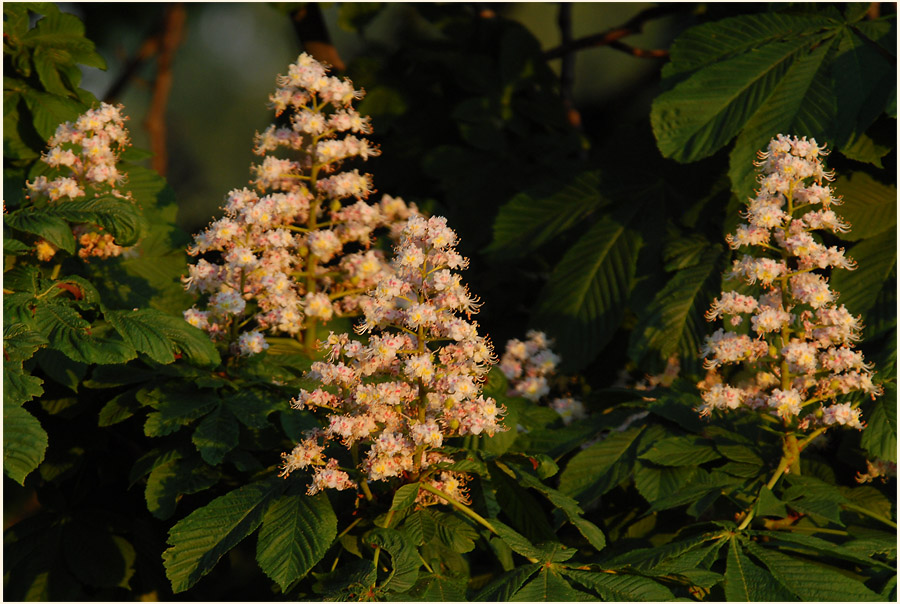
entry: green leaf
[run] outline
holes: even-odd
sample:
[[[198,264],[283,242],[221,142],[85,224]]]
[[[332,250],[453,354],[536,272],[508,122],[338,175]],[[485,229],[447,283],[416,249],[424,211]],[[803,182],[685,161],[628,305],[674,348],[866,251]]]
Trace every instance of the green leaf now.
[[[67,222],[44,211],[31,207],[18,210],[4,216],[4,223],[12,228],[42,237],[55,246],[71,254],[75,253],[76,245],[71,226]]]
[[[23,323],[9,323],[4,326],[3,340],[4,364],[9,363],[14,366],[21,367],[22,362],[32,357],[35,352],[48,343],[46,338]],[[9,272],[4,277],[4,285],[9,286]]]
[[[584,501],[589,501],[613,488],[627,475],[633,464],[633,456],[632,445],[643,430],[643,426],[620,432],[613,432],[603,440],[576,454],[568,463],[560,475],[559,489],[562,493]]]
[[[543,568],[537,576],[533,578],[519,590],[510,601],[535,602],[569,602],[579,600],[579,593],[571,587],[565,579],[552,569]]]
[[[419,491],[419,482],[404,485],[397,490],[394,495],[390,510],[404,510],[414,505]]]
[[[60,96],[69,96],[73,94],[63,81],[60,71],[62,67],[64,71],[67,64],[72,65],[71,55],[67,51],[39,45],[35,50],[32,58],[41,83],[47,91]],[[80,83],[80,72],[78,72],[78,80]],[[77,86],[78,82],[73,82],[73,86]]]
[[[22,407],[8,404],[4,400],[3,413],[3,449],[4,471],[8,476],[23,486],[25,479],[43,460],[48,444],[48,436],[38,420]]]
[[[30,400],[43,394],[43,380],[34,376],[24,373],[22,369],[9,367],[4,366],[3,385],[4,404],[13,405],[21,405]]]
[[[479,538],[478,532],[469,524],[453,515],[452,514],[433,512],[438,528],[438,535],[441,541],[456,553],[466,553],[473,550],[475,546],[474,541]]]
[[[782,601],[791,600],[791,594],[784,589],[772,575],[752,562],[742,551],[736,536],[732,536],[729,541],[729,545],[724,588],[727,601]]]
[[[672,493],[691,481],[697,469],[690,467],[674,467],[656,468],[640,461],[635,467],[634,484],[640,494],[651,504],[662,496]]]
[[[576,570],[566,570],[565,574],[582,585],[596,592],[606,601],[666,601],[674,599],[672,592],[664,586],[651,579],[637,575],[617,574]]]
[[[225,455],[237,446],[239,434],[239,424],[233,415],[223,406],[219,406],[207,415],[200,423],[193,434],[192,440],[204,461],[213,466],[220,464]]]
[[[134,245],[141,238],[146,227],[146,223],[137,207],[135,202],[112,196],[105,196],[87,199],[70,201],[52,206],[47,211],[51,216],[55,216],[70,222],[96,224],[111,233],[115,237],[117,245],[126,246]]]
[[[714,447],[712,442],[695,436],[674,436],[655,442],[648,450],[641,454],[639,458],[664,466],[691,466],[717,459],[721,457]]]
[[[626,568],[631,567],[641,571],[649,571],[654,568],[670,561],[688,558],[691,553],[699,552],[701,556],[705,556],[705,549],[704,545],[711,541],[717,541],[720,536],[713,534],[702,534],[682,540],[670,542],[656,547],[633,549],[610,560],[604,563],[607,568]]]
[[[81,363],[114,364],[126,362],[136,356],[134,349],[123,341],[93,335],[91,325],[70,306],[52,301],[48,301],[37,305],[35,309],[35,326],[47,338],[51,347],[66,355],[73,360]]]
[[[404,592],[409,590],[416,582],[418,578],[418,570],[421,562],[416,549],[399,531],[377,527],[366,536],[365,541],[370,544],[381,547],[391,555],[391,573],[381,586],[393,592]]]
[[[689,503],[695,503],[701,501],[706,496],[713,493],[717,498],[723,489],[740,484],[744,481],[719,471],[707,472],[703,469],[699,469],[692,480],[677,491],[654,501],[649,511],[651,512],[668,509]]]
[[[855,271],[839,270],[833,271],[830,283],[833,290],[840,293],[840,302],[853,314],[865,314],[875,305],[877,293],[884,287],[896,265],[896,233],[892,228],[877,235],[859,242],[850,249],[847,255],[857,262],[858,267]]]
[[[854,172],[848,177],[838,177],[832,187],[843,197],[843,203],[834,210],[851,224],[851,232],[840,234],[841,239],[852,241],[867,239],[886,231],[894,231],[897,223],[897,193],[896,186],[882,184],[864,172]]]
[[[786,545],[790,547],[801,546],[811,550],[815,555],[838,558],[856,563],[865,566],[881,566],[888,569],[892,569],[892,567],[881,562],[869,558],[841,545],[810,535],[785,531],[764,531],[753,531],[753,534],[765,537],[767,543],[773,546],[780,545]]]
[[[560,371],[572,371],[587,365],[611,338],[618,327],[632,288],[641,238],[631,222],[633,215],[626,220],[621,221],[606,215],[593,225],[566,253],[554,269],[539,298],[534,323],[556,339],[557,349],[562,358]]]
[[[892,150],[891,146],[880,144],[863,132],[852,137],[848,143],[840,147],[840,152],[845,156],[851,159],[872,165],[879,168],[884,169],[882,159]]]
[[[462,578],[457,578],[436,574],[427,574],[418,580],[415,586],[405,594],[411,601],[453,602],[466,601],[466,580]]]
[[[79,386],[83,380],[87,372],[87,365],[72,360],[67,357],[58,351],[50,349],[43,349],[36,354],[36,359],[42,371],[54,381],[67,387],[76,393]]]
[[[175,525],[169,532],[168,543],[170,547],[163,553],[164,565],[174,593],[179,593],[188,589],[213,568],[221,557],[256,529],[261,523],[265,514],[273,500],[284,490],[286,483],[282,479],[273,478],[266,481],[254,482],[215,499],[209,504],[194,511]]]
[[[537,564],[530,564],[517,567],[495,579],[484,588],[474,597],[474,601],[509,601],[516,592],[542,565]]]
[[[878,458],[897,463],[897,452],[896,385],[892,383],[883,383],[884,394],[876,400],[869,413],[866,427],[862,434],[861,446],[869,453],[871,458]]]
[[[571,548],[567,548],[558,542],[547,542],[536,546],[523,536],[510,527],[493,518],[492,523],[499,537],[510,546],[513,551],[527,558],[534,558],[540,561],[562,562],[571,558],[577,551]]]
[[[260,566],[267,576],[278,584],[284,593],[297,580],[305,576],[325,554],[337,535],[337,519],[326,495],[321,493],[312,497],[305,494],[284,495],[274,501],[265,514],[258,538],[256,556]]]
[[[68,98],[29,89],[24,95],[25,102],[32,114],[34,127],[43,140],[47,140],[54,134],[58,126],[62,123],[75,120],[88,108],[83,103]]]
[[[778,581],[788,590],[803,600],[814,601],[876,601],[881,600],[880,596],[869,589],[862,583],[824,565],[815,564],[765,548],[751,542],[747,544],[748,552],[763,562]]]
[[[780,12],[766,12],[752,15],[742,15],[700,25],[689,29],[680,35],[672,44],[670,51],[670,63],[665,66],[664,75],[695,70],[718,63],[725,57],[730,57],[753,51],[766,44],[832,25],[834,22],[830,19],[811,14],[793,15]]]
[[[722,249],[719,245],[706,249],[697,263],[678,271],[655,296],[652,302],[641,314],[638,324],[631,333],[628,353],[631,358],[639,361],[645,357],[649,351],[657,351],[659,357],[665,359],[677,354],[687,362],[695,359],[702,343],[700,336],[707,329],[704,314],[713,297],[718,293],[716,289],[720,280]]]
[[[405,520],[402,526],[402,530],[406,533],[410,540],[416,545],[422,545],[431,541],[438,533],[438,526],[432,513],[427,509],[422,509],[411,513]]]
[[[536,249],[580,222],[585,216],[609,202],[600,191],[601,175],[596,170],[580,174],[559,190],[549,195],[538,192],[520,193],[500,208],[493,226],[493,241],[486,251],[499,256],[521,256]]]
[[[760,488],[759,499],[756,506],[756,515],[760,517],[765,516],[772,516],[780,518],[784,518],[788,515],[784,503],[776,497],[768,487],[764,485]]]
[[[697,72],[654,100],[651,112],[651,121],[659,148],[663,155],[681,162],[691,162],[711,155],[731,140],[764,104],[788,72],[795,61],[809,53],[811,47],[825,40],[824,34],[801,36],[797,33],[784,41],[776,41],[754,48],[748,52],[715,62]]]
[[[158,318],[167,316],[162,313],[153,309],[134,310],[130,311],[121,311],[109,310],[103,315],[122,337],[127,342],[138,351],[145,354],[158,363],[167,364],[175,361],[173,342],[167,339],[161,330],[162,325]]]
[[[140,403],[136,400],[135,395],[138,389],[134,388],[118,394],[105,403],[98,415],[98,426],[103,427],[114,425],[123,421],[133,416],[134,412],[141,407]]]
[[[746,122],[730,156],[729,176],[732,182],[732,189],[741,200],[752,196],[756,185],[756,169],[754,165],[758,151],[763,150],[776,133],[785,132],[815,138],[823,142],[829,139],[836,110],[833,93],[828,87],[827,58],[834,38],[822,41],[810,53],[801,52],[773,88],[769,97]]]

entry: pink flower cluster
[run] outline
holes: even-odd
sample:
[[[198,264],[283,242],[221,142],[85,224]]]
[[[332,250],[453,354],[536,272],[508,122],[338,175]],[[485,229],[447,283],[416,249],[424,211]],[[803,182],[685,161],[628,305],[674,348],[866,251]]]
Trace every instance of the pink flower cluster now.
[[[561,358],[551,350],[552,343],[543,332],[531,330],[526,333],[526,340],[511,339],[507,343],[499,366],[511,384],[507,395],[522,397],[537,403],[551,393],[550,379],[555,373],[556,368]],[[567,426],[573,421],[587,417],[584,405],[581,401],[571,397],[556,397],[547,404],[557,412]]]
[[[251,168],[254,188],[231,190],[223,207],[225,216],[211,223],[205,231],[196,235],[191,255],[218,253],[213,262],[203,258],[190,267],[184,282],[188,291],[208,295],[205,310],[195,307],[185,312],[185,319],[208,332],[214,340],[228,339],[237,353],[249,356],[267,347],[261,332],[297,334],[319,321],[328,321],[335,315],[359,314],[359,295],[391,275],[383,253],[370,247],[377,228],[398,232],[396,224],[417,213],[415,206],[385,195],[377,205],[364,201],[372,192],[371,176],[355,170],[341,170],[342,161],[354,158],[366,159],[379,153],[371,143],[358,136],[371,132],[369,118],[360,115],[351,104],[362,96],[349,80],[328,76],[325,67],[304,53],[290,66],[288,76],[278,76],[278,90],[269,98],[277,116],[290,112],[289,126],[272,125],[256,137],[255,153],[264,159]],[[246,326],[252,336],[237,335],[237,323]],[[280,158],[274,152],[294,153],[299,159]]]
[[[732,291],[722,293],[713,303],[706,316],[708,320],[724,319],[726,326],[707,337],[701,353],[711,374],[700,385],[704,402],[699,411],[707,416],[712,410],[746,408],[762,410],[800,428],[842,425],[863,429],[858,403],[837,402],[845,395],[859,390],[874,397],[881,391],[874,383],[872,368],[853,347],[860,337],[861,323],[843,305],[836,306],[837,294],[830,289],[827,276],[814,272],[818,269],[855,269],[840,247],[825,245],[815,231],[847,232],[850,228],[831,207],[840,203],[828,183],[834,175],[824,169],[820,158],[826,153],[814,141],[779,135],[770,141],[766,152],[759,152],[760,189],[743,214],[747,222],[726,238],[733,250],[747,248],[748,252],[735,262],[730,276],[743,278],[749,285],[758,284],[763,289],[757,297]],[[718,373],[722,366],[743,363],[752,376],[729,386]]]
[[[454,270],[466,267],[467,261],[454,250],[457,238],[442,216],[426,219],[413,215],[403,229],[393,262],[393,275],[381,281],[360,303],[366,316],[356,330],[371,333],[367,345],[344,334],[330,334],[326,343],[330,361],[313,363],[309,376],[323,385],[312,392],[304,390],[291,402],[296,409],[325,410],[327,427],[313,431],[289,453],[285,453],[282,476],[311,465],[314,471],[311,494],[325,488],[341,489],[357,485],[350,477],[350,471],[364,481],[383,481],[410,474],[463,501],[466,475],[442,470],[437,464],[451,460],[439,450],[447,438],[466,435],[492,434],[507,429],[501,422],[504,411],[493,399],[480,394],[484,377],[495,360],[489,341],[477,334],[477,324],[458,316],[476,313],[479,305]],[[325,455],[325,444],[335,440],[354,450],[360,444],[368,447],[357,468],[348,470],[335,469],[336,462]],[[428,503],[427,492],[421,491],[420,503]]]
[[[125,126],[126,117],[121,114],[123,107],[101,102],[99,107],[87,111],[74,121],[60,124],[48,142],[49,150],[41,156],[41,161],[54,170],[55,177],[39,176],[32,182],[26,183],[30,198],[52,203],[109,195],[127,199],[131,198],[130,192],[117,190],[128,176],[118,169],[119,156],[130,144],[129,134]],[[81,258],[106,258],[120,255],[124,249],[115,243],[112,234],[99,232],[97,226],[79,225],[74,231],[81,246],[78,253]],[[48,261],[57,251],[51,243],[41,240],[35,248],[39,260]]]

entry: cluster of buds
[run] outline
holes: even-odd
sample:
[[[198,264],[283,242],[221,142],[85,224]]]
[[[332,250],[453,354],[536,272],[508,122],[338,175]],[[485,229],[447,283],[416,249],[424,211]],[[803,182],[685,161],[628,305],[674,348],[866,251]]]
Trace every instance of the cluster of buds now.
[[[392,261],[393,275],[383,281],[361,302],[366,318],[356,327],[359,333],[371,332],[367,345],[344,334],[330,334],[325,345],[330,352],[329,361],[313,363],[309,376],[324,386],[311,392],[304,390],[291,402],[294,408],[325,411],[327,428],[313,430],[289,453],[285,453],[282,476],[311,465],[314,471],[310,494],[325,488],[342,489],[359,485],[349,472],[362,481],[381,481],[407,476],[426,482],[459,501],[465,501],[466,474],[448,471],[437,465],[452,460],[440,450],[449,437],[497,433],[507,429],[501,422],[505,410],[481,392],[484,377],[495,361],[489,341],[477,334],[477,324],[462,318],[476,312],[479,305],[454,270],[465,268],[467,261],[454,250],[457,238],[442,216],[425,219],[415,215],[408,220]],[[325,445],[336,440],[352,450],[356,459],[359,444],[368,447],[357,468],[347,470],[339,468],[335,459],[326,457]],[[419,503],[428,505],[431,496],[420,490]]]
[[[121,153],[130,145],[129,133],[125,126],[126,117],[121,114],[122,106],[101,103],[98,108],[88,110],[74,121],[60,124],[48,142],[49,150],[42,155],[41,161],[53,170],[54,177],[39,176],[32,182],[26,183],[30,200],[46,203],[59,203],[109,195],[129,200],[132,194],[117,189],[128,177],[117,168]],[[80,246],[78,254],[81,258],[105,258],[121,255],[123,248],[114,243],[114,237],[97,226],[80,225],[74,230]],[[39,240],[34,248],[39,261],[48,261],[56,254],[57,248],[45,240]]]
[[[770,141],[766,152],[759,152],[760,190],[743,214],[747,222],[726,238],[732,249],[748,248],[752,251],[734,262],[730,277],[743,278],[749,285],[759,283],[763,291],[756,297],[732,291],[724,292],[713,303],[706,316],[710,321],[722,318],[728,327],[708,336],[701,351],[711,375],[700,385],[704,402],[699,411],[705,416],[715,409],[751,408],[778,416],[784,423],[802,429],[840,424],[863,429],[858,402],[838,401],[850,393],[862,392],[873,397],[881,392],[872,379],[872,368],[853,344],[860,339],[861,322],[842,305],[836,306],[837,294],[829,288],[828,279],[816,269],[855,269],[855,264],[844,256],[844,249],[823,244],[814,231],[848,232],[849,227],[831,207],[840,203],[827,183],[833,179],[833,173],[825,171],[820,158],[826,153],[814,141],[779,135]],[[721,366],[742,363],[752,369],[752,377],[742,383],[729,386],[717,373]]]
[[[304,53],[290,66],[288,75],[277,77],[278,88],[270,98],[276,117],[289,113],[289,125],[271,125],[256,137],[254,152],[264,159],[251,168],[253,188],[234,189],[227,196],[222,217],[196,236],[190,255],[219,252],[216,263],[202,258],[190,267],[185,282],[187,291],[208,295],[205,311],[195,307],[185,312],[185,319],[217,340],[228,340],[238,354],[251,355],[267,347],[261,332],[295,334],[314,333],[315,322],[359,313],[360,295],[391,274],[383,253],[371,247],[376,230],[382,228],[397,234],[403,221],[417,213],[416,207],[386,195],[375,205],[365,201],[373,191],[371,175],[342,169],[343,161],[358,158],[364,160],[379,153],[363,135],[371,132],[369,118],[360,115],[351,104],[363,96],[349,80],[328,76],[325,67]],[[298,159],[279,158],[275,152],[297,155]]]
[[[552,343],[543,332],[531,330],[526,333],[526,340],[511,339],[507,343],[499,365],[510,384],[509,396],[522,397],[534,402],[539,402],[549,395],[551,390],[550,380],[555,373],[556,368],[561,358],[551,350]],[[587,417],[583,403],[571,397],[556,397],[549,401],[548,406],[557,411],[566,426],[573,421]]]

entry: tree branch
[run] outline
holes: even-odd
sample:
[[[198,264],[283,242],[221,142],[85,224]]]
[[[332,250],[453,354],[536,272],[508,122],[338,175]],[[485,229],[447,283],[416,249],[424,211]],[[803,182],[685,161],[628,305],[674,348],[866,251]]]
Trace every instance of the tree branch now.
[[[182,3],[177,3],[166,6],[163,29],[159,39],[159,54],[157,60],[157,70],[154,82],[150,109],[145,120],[145,126],[150,136],[150,146],[153,153],[152,166],[160,175],[165,175],[167,166],[165,115],[167,102],[172,83],[172,65],[176,51],[183,38],[186,11]]]
[[[683,10],[684,5],[680,4],[665,4],[649,8],[639,13],[630,19],[624,24],[601,33],[570,41],[569,43],[564,42],[559,46],[544,53],[544,58],[548,60],[559,58],[567,54],[588,48],[602,46],[610,46],[621,38],[641,32],[646,22],[672,14]],[[627,51],[636,56],[663,56],[655,53],[665,52],[667,51],[646,51],[635,49],[638,53]]]

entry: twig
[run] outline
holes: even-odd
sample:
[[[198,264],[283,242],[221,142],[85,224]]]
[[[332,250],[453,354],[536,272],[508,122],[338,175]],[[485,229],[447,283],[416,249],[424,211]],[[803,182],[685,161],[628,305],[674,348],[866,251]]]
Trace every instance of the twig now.
[[[294,29],[305,50],[317,60],[332,66],[336,71],[345,71],[345,65],[331,41],[320,7],[318,3],[306,3],[291,14]]]
[[[560,86],[561,96],[567,115],[567,119],[574,128],[581,128],[581,116],[574,104],[575,56],[574,51],[569,51],[562,55],[562,61],[560,77]],[[572,4],[568,2],[560,2],[557,22],[560,31],[562,48],[572,43],[572,25],[571,20]]]
[[[164,18],[163,32],[160,37],[160,48],[157,60],[157,70],[150,107],[145,122],[145,126],[150,136],[150,146],[153,153],[152,166],[160,175],[165,175],[167,164],[165,116],[167,102],[172,83],[172,65],[175,53],[183,38],[184,25],[186,18],[186,12],[183,3],[176,3],[166,7]]]
[[[601,33],[570,41],[548,51],[544,53],[544,58],[548,60],[562,57],[569,53],[592,47],[605,46],[610,46],[621,38],[641,32],[646,22],[658,18],[683,10],[683,4],[672,4],[665,4],[647,9],[637,14],[624,24]],[[651,53],[663,51],[643,51],[650,54],[635,54],[635,56],[659,56]]]
[[[104,102],[111,103],[117,99],[121,94],[126,84],[132,79],[144,62],[148,60],[159,52],[160,42],[160,36],[158,32],[151,35],[144,40],[137,52],[128,62],[123,70],[111,86],[104,97]]]
[[[609,47],[626,53],[639,58],[667,58],[669,55],[669,51],[664,49],[646,49],[634,47],[619,41],[614,41],[609,44]]]

